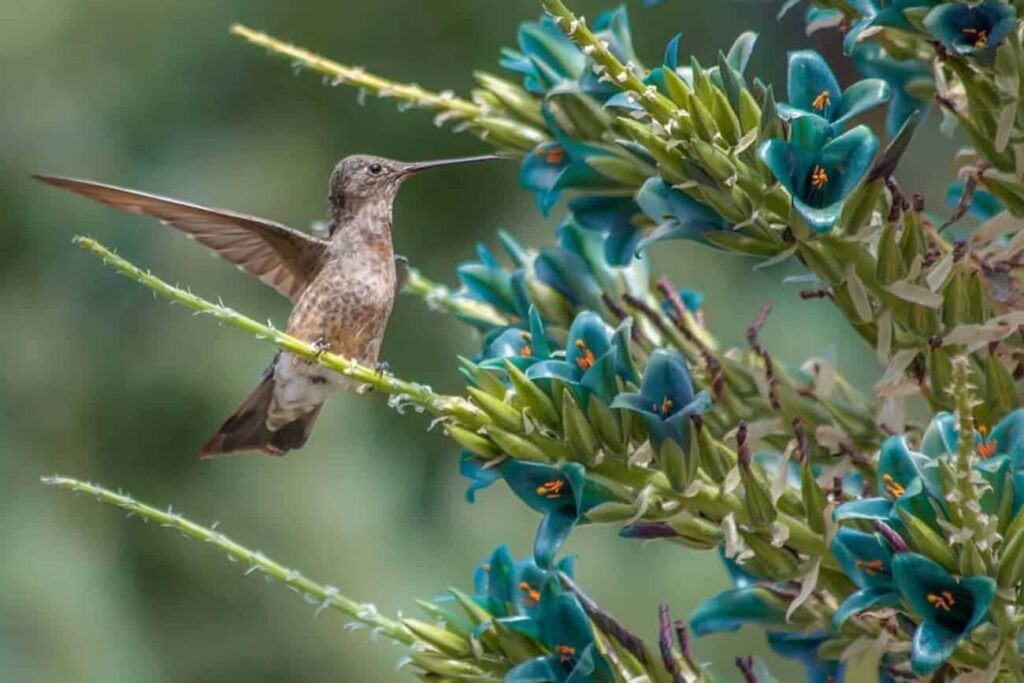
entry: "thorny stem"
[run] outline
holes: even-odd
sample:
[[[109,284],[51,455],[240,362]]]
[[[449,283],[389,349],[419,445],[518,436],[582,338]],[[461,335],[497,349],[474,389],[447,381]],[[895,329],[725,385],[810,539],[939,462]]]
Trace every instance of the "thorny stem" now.
[[[483,302],[453,293],[449,287],[426,278],[417,269],[411,269],[404,292],[410,294],[421,297],[431,307],[435,307],[450,313],[497,326],[505,326],[511,323],[508,317],[493,307]]]
[[[137,501],[127,495],[114,492],[101,486],[60,475],[42,478],[42,483],[93,496],[99,501],[116,506],[142,518],[168,528],[176,529],[187,537],[209,543],[226,553],[230,559],[244,564],[289,587],[319,606],[318,611],[328,607],[340,611],[358,622],[375,629],[390,639],[409,645],[418,641],[401,624],[379,614],[373,605],[361,603],[339,594],[338,588],[318,583],[303,576],[296,570],[290,569],[267,557],[261,552],[249,549],[212,528],[202,526],[171,510],[163,511]]]
[[[575,16],[561,0],[542,0],[543,7],[555,20],[560,29],[586,54],[590,56],[596,64],[595,71],[605,76],[622,90],[632,93],[644,109],[663,125],[671,122],[680,112],[672,101],[644,83],[641,77],[633,68],[632,64],[623,65],[611,51],[606,43],[598,38],[586,25],[584,18]]]
[[[182,304],[200,313],[205,313],[266,340],[285,350],[331,369],[339,373],[421,407],[438,416],[453,417],[469,425],[478,425],[487,420],[483,413],[468,401],[460,397],[434,393],[429,387],[399,379],[336,354],[321,351],[314,345],[291,336],[237,312],[221,304],[215,304],[180,288],[172,285],[130,263],[93,239],[79,236],[74,239],[74,243],[102,259],[105,265],[163,297]]]
[[[363,89],[380,97],[391,97],[412,103],[424,108],[448,112],[460,119],[471,119],[485,114],[484,109],[473,102],[460,98],[449,92],[433,92],[414,84],[399,83],[368,73],[362,68],[339,63],[240,24],[233,24],[231,32],[258,46],[264,47],[271,52],[290,58],[294,63],[332,78],[332,84],[348,84]]]

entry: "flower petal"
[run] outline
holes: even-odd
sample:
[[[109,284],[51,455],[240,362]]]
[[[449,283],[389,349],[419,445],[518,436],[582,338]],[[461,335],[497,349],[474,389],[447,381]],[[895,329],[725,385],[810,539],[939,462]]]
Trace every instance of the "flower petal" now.
[[[876,587],[863,589],[852,594],[840,604],[833,616],[832,623],[834,629],[839,630],[850,617],[861,612],[880,606],[893,607],[899,607],[901,603],[900,594],[893,589],[881,588]]]
[[[833,114],[839,111],[842,98],[842,92],[833,72],[822,56],[813,50],[791,51],[788,56],[788,66],[787,89],[789,107],[819,115],[828,120],[834,120]]]
[[[933,622],[929,621],[924,623],[915,631],[912,642],[911,667],[915,674],[923,676],[933,671],[943,664],[948,658],[962,638],[961,634],[954,633]]]

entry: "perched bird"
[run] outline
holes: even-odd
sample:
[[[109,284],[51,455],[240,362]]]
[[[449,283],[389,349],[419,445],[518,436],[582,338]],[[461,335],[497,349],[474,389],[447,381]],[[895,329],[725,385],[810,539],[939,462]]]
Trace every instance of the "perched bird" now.
[[[392,237],[392,206],[402,181],[422,170],[495,159],[493,155],[414,163],[407,163],[373,156],[352,155],[338,163],[329,179],[329,220],[324,240],[271,221],[230,211],[203,207],[167,198],[85,180],[39,175],[33,176],[40,181],[84,195],[119,210],[151,216],[186,233],[244,271],[250,273],[292,300],[293,306],[286,329],[288,334],[369,366],[379,366],[379,351],[395,297],[408,273],[405,260],[394,255]],[[354,381],[288,352],[278,351],[257,387],[207,441],[199,453],[204,458],[245,451],[259,451],[279,456],[304,444],[326,398],[337,390],[356,387]]]

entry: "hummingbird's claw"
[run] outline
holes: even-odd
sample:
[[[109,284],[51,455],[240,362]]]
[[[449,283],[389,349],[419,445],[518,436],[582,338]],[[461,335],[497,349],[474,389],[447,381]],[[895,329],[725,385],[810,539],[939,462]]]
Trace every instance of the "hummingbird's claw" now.
[[[332,345],[322,336],[316,339],[312,344],[318,360],[326,353],[330,351]]]
[[[386,361],[381,361],[375,364],[375,369],[377,373],[378,377],[383,377],[384,375],[389,373],[391,369],[390,364]]]

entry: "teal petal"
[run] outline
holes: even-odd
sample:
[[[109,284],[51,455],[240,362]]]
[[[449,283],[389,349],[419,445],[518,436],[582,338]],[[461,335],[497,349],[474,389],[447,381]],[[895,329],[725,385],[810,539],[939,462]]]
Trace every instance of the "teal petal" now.
[[[603,321],[599,315],[591,311],[584,311],[575,318],[569,330],[568,341],[566,349],[566,361],[585,371],[586,368],[580,368],[580,362],[586,363],[595,361],[609,351],[611,347],[612,329]]]
[[[537,657],[537,658],[525,661],[506,672],[504,679],[504,683],[550,683],[559,681],[559,675],[556,671],[552,659],[548,657]]]
[[[534,544],[534,559],[540,567],[547,567],[551,566],[560,549],[575,527],[578,521],[575,510],[559,509],[549,512],[542,520],[537,531]]]
[[[843,93],[839,109],[841,115],[833,120],[833,126],[837,129],[851,119],[865,112],[875,108],[890,100],[891,92],[889,85],[882,79],[865,79],[852,85]]]
[[[817,114],[830,121],[834,119],[841,106],[842,94],[839,84],[827,62],[814,50],[801,50],[789,53],[787,86],[789,107],[808,112]],[[824,106],[815,106],[816,103]],[[827,104],[822,101],[827,99]]]
[[[639,243],[637,249],[641,251],[655,241],[677,238],[698,239],[706,231],[722,230],[731,227],[714,210],[673,188],[660,177],[654,177],[645,182],[636,195],[636,202],[644,213],[659,226],[658,230]]]
[[[485,468],[480,460],[468,452],[463,452],[460,458],[460,474],[470,480],[465,495],[468,503],[475,503],[475,495],[477,491],[487,488],[502,478],[502,471],[497,467]]]
[[[881,496],[894,497],[894,487],[897,492],[899,487],[908,488],[914,481],[920,478],[920,471],[903,436],[895,435],[885,440],[880,451],[878,470],[879,477],[878,490]]]
[[[862,589],[852,594],[841,603],[834,614],[832,620],[833,629],[839,630],[850,617],[861,612],[880,607],[898,607],[902,604],[899,593],[890,588],[876,588]]]
[[[666,398],[672,403],[668,415],[675,414],[693,401],[694,393],[692,381],[684,358],[676,351],[665,349],[657,349],[651,354],[644,371],[641,388],[641,394],[650,399],[657,405],[661,406]]]
[[[997,423],[988,436],[989,440],[997,444],[997,453],[1009,456],[1013,463],[1015,469],[1024,466],[1024,409],[1019,409],[1010,413]]]
[[[654,404],[642,395],[637,393],[620,393],[614,398],[609,407],[615,409],[622,409],[631,411],[642,415],[646,414],[653,415],[653,410]]]
[[[526,372],[527,377],[532,380],[543,379],[555,379],[564,381],[573,384],[577,383],[582,375],[582,373],[577,365],[565,361],[555,360],[548,360],[536,363],[530,366]]]
[[[832,545],[832,550],[847,576],[860,588],[882,588],[891,590],[893,585],[891,570],[892,551],[887,542],[879,535],[843,527],[837,532]]]
[[[890,521],[893,505],[890,499],[883,497],[878,497],[851,501],[842,504],[836,508],[833,514],[833,519],[837,521],[860,519],[858,520],[867,520]]]
[[[952,454],[957,452],[958,438],[956,420],[955,416],[948,412],[943,411],[934,415],[922,438],[921,447],[921,452],[930,457],[934,458],[939,456]]]
[[[590,396],[595,395],[605,402],[611,401],[615,395],[618,388],[615,371],[616,363],[615,353],[606,353],[597,360],[582,376],[579,382],[580,391],[576,391],[576,397],[581,405],[588,405]]]
[[[691,616],[690,623],[691,631],[698,637],[712,633],[736,630],[746,623],[773,625],[785,624],[785,609],[780,601],[775,598],[764,587],[753,586],[729,590],[701,603]]]
[[[911,668],[915,674],[922,676],[929,674],[945,662],[963,637],[963,635],[952,632],[938,624],[933,622],[925,622],[915,631],[912,641]]]

